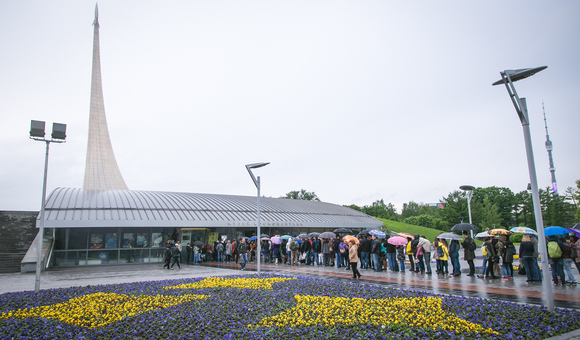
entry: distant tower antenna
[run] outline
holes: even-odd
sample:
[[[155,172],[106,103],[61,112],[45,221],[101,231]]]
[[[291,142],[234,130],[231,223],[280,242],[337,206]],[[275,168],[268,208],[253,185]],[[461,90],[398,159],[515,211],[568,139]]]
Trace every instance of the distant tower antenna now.
[[[549,137],[546,117],[544,105],[544,103],[542,103],[544,119],[545,123],[546,136],[546,140],[545,144],[547,152],[548,152],[549,160],[550,171],[551,175],[552,187],[554,194],[556,195],[558,194],[557,185],[555,174],[555,170],[552,153],[553,147],[552,142],[551,142]]]

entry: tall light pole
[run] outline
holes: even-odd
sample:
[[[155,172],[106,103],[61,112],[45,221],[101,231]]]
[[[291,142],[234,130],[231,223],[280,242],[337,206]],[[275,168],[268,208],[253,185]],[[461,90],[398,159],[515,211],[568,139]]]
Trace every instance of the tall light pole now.
[[[465,191],[467,192],[468,212],[469,219],[469,223],[472,224],[472,217],[471,212],[470,203],[472,196],[473,191],[475,188],[474,186],[468,185],[463,185],[459,187],[461,188],[460,189]],[[470,230],[470,233],[472,239],[473,237],[473,230]]]
[[[540,67],[514,70],[507,70],[500,72],[502,78],[491,85],[497,85],[504,84],[515,108],[522,125],[523,129],[528,165],[533,202],[538,238],[539,251],[541,258],[543,277],[543,283],[547,307],[550,312],[554,311],[553,293],[550,278],[549,266],[547,256],[547,249],[540,203],[535,165],[533,153],[526,100],[525,98],[519,98],[515,88],[513,82],[529,77],[547,68],[547,66]]]
[[[252,171],[252,169],[260,168],[271,163],[267,162],[265,163],[257,163],[249,164],[245,165],[245,166],[253,181],[256,186],[257,190],[257,248],[256,252],[257,264],[257,273],[260,274],[261,247],[261,242],[260,238],[261,233],[260,224],[260,179],[259,175],[256,179]]]
[[[40,277],[42,269],[42,250],[44,234],[44,223],[46,192],[47,176],[49,149],[50,142],[59,143],[64,143],[66,138],[66,124],[54,123],[53,124],[51,139],[45,139],[45,122],[32,120],[31,123],[30,137],[28,138],[38,141],[42,141],[46,143],[44,171],[41,208],[40,215],[40,221],[38,237],[38,248],[36,268],[35,288],[35,292],[39,292],[40,288]]]

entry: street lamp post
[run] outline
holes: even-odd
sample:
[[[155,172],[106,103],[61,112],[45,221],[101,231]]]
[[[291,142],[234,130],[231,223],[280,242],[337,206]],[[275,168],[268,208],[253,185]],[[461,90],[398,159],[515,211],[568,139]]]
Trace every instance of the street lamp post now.
[[[543,276],[543,283],[547,307],[549,311],[554,311],[553,291],[551,285],[546,243],[537,181],[529,124],[530,125],[527,108],[526,99],[519,97],[513,84],[513,82],[529,77],[547,68],[547,66],[540,67],[514,70],[507,70],[500,72],[502,78],[491,85],[497,85],[504,84],[515,108],[522,125],[523,129],[528,165],[535,217],[538,236],[539,250],[541,256],[541,260]]]
[[[463,185],[459,187],[461,188],[460,189],[465,191],[467,192],[468,212],[469,219],[469,223],[472,224],[472,217],[471,212],[470,203],[472,196],[473,191],[475,188],[474,186],[468,185]],[[470,230],[470,233],[472,239],[473,237],[473,230]]]
[[[261,233],[260,224],[260,179],[259,175],[256,179],[252,171],[252,169],[260,168],[271,163],[267,162],[265,163],[257,163],[249,164],[245,165],[245,166],[253,181],[256,186],[257,190],[257,248],[256,252],[257,264],[257,273],[260,274],[261,246],[261,242],[260,237]]]
[[[39,292],[40,288],[40,277],[42,269],[42,250],[44,234],[44,225],[45,205],[46,195],[47,173],[48,166],[49,146],[51,142],[58,143],[64,143],[66,138],[66,124],[54,123],[53,124],[51,139],[45,139],[45,122],[32,120],[30,134],[29,138],[38,141],[42,141],[46,143],[44,171],[41,208],[40,215],[40,220],[38,238],[38,247],[36,267],[35,288],[35,292]]]

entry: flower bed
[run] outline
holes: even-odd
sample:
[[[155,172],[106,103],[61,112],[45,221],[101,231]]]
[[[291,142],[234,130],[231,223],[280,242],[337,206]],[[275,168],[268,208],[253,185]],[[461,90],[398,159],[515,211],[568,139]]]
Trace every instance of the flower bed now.
[[[580,328],[580,311],[559,309],[552,314],[542,307],[492,300],[439,295],[413,290],[404,290],[355,282],[264,274],[251,276],[170,280],[44,290],[39,293],[29,292],[0,294],[0,339],[167,339],[357,339],[541,339]]]

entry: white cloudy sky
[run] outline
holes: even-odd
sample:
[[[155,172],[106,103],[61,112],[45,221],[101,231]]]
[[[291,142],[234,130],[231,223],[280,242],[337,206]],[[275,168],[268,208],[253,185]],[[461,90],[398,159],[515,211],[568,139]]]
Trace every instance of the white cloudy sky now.
[[[516,193],[526,188],[529,178],[521,125],[504,86],[491,86],[502,70],[547,65],[549,69],[515,84],[520,96],[527,97],[539,187],[551,185],[542,112],[542,101],[546,109],[560,191],[580,180],[578,96],[580,92],[580,1],[402,1],[368,0],[226,1],[116,1],[99,1],[101,60],[105,106],[111,137],[119,166],[130,189],[247,195],[255,195],[255,188],[243,165],[266,161],[272,164],[255,172],[262,177],[262,194],[273,197],[304,188],[330,203],[366,205],[380,198],[401,208],[404,201],[436,202],[463,184],[510,187]],[[7,0],[0,3],[0,210],[39,210],[45,149],[42,144],[28,139],[30,119],[69,124],[67,144],[51,144],[48,191],[58,187],[82,187],[88,129],[94,6],[93,1],[27,1]]]

